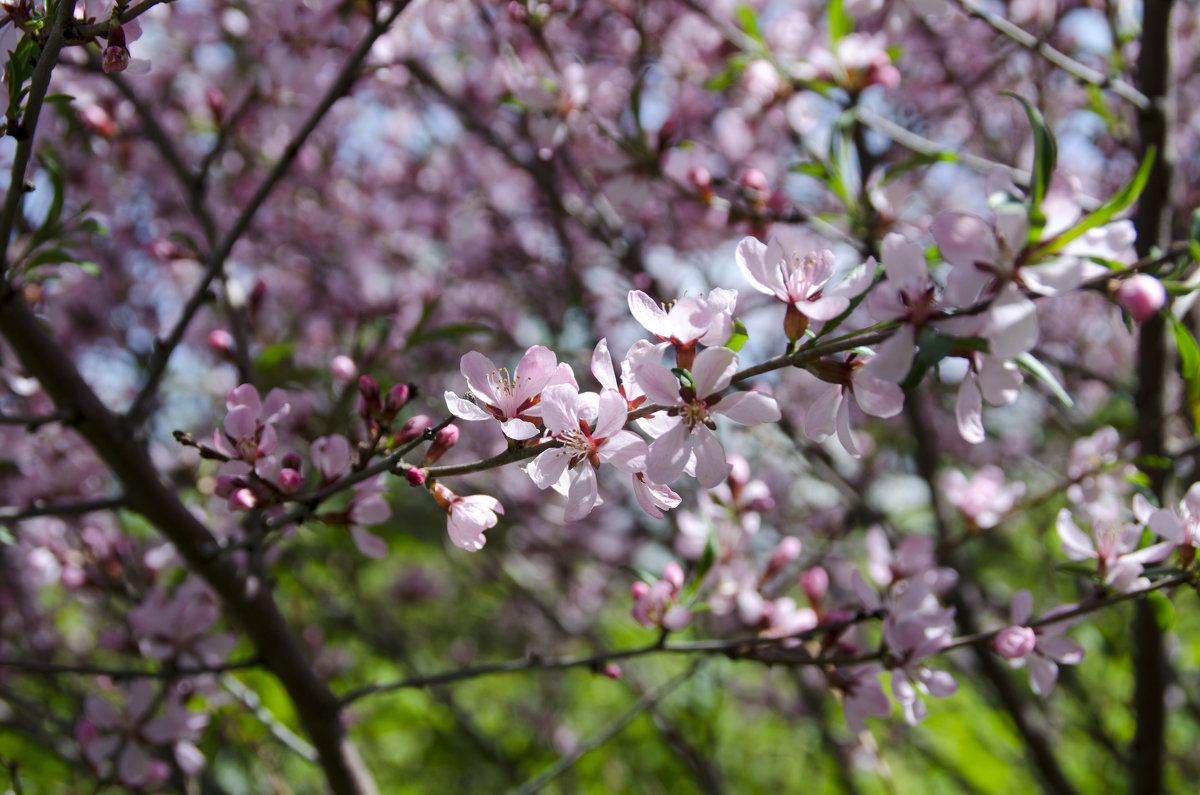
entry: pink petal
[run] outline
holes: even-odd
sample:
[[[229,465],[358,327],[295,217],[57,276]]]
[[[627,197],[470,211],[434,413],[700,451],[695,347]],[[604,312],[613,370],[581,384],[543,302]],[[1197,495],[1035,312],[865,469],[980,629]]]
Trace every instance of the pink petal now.
[[[669,370],[661,365],[652,363],[644,363],[635,367],[635,377],[640,387],[650,401],[655,404],[665,406],[676,406],[682,404],[679,382],[675,375]]]
[[[696,457],[696,478],[703,487],[712,488],[723,482],[728,476],[732,468],[728,461],[723,447],[712,431],[702,425],[697,425],[692,434],[693,442],[693,451]]]
[[[959,431],[962,438],[970,444],[979,444],[986,438],[982,421],[982,397],[974,375],[968,372],[960,385],[956,402],[956,418]]]
[[[567,497],[567,504],[564,517],[565,521],[572,522],[584,518],[600,503],[597,486],[595,470],[590,464],[585,462],[574,470],[576,474],[571,483]]]
[[[354,544],[362,554],[369,558],[377,560],[385,558],[388,553],[388,547],[385,541],[359,526],[351,525],[350,531]]]
[[[744,425],[753,425],[761,423],[776,422],[781,418],[781,413],[778,405],[774,398],[761,392],[753,391],[745,391],[727,395],[713,407],[712,412],[723,415],[732,421]]]
[[[444,398],[449,412],[457,418],[470,421],[480,421],[492,419],[493,415],[474,403],[465,399],[450,391],[445,391]]]
[[[767,265],[768,256],[778,253],[782,256],[782,250],[773,238],[771,248],[754,237],[748,236],[739,241],[735,254],[735,260],[744,277],[758,292],[778,296],[782,293],[786,294],[778,265],[772,267]]]
[[[1091,538],[1082,532],[1075,523],[1068,509],[1064,508],[1059,511],[1056,522],[1056,528],[1066,554],[1070,559],[1078,561],[1088,559],[1095,559],[1097,555]]]
[[[1010,619],[1013,625],[1021,627],[1025,626],[1032,614],[1032,597],[1030,592],[1026,589],[1022,589],[1014,595],[1010,606]]]
[[[676,479],[683,471],[691,452],[691,442],[689,429],[681,422],[650,445],[647,457],[647,476],[655,483],[668,484]]]
[[[628,306],[633,317],[648,331],[657,337],[669,337],[670,333],[665,333],[667,324],[667,314],[652,298],[642,291],[631,291],[628,295]]]
[[[993,230],[987,223],[977,216],[965,213],[951,212],[943,212],[936,217],[931,227],[931,232],[943,257],[954,266],[972,266],[976,263],[996,263],[999,258],[999,251]]]
[[[721,347],[705,348],[696,357],[691,370],[696,394],[701,398],[723,391],[729,385],[731,377],[737,371],[737,353],[727,348]]]

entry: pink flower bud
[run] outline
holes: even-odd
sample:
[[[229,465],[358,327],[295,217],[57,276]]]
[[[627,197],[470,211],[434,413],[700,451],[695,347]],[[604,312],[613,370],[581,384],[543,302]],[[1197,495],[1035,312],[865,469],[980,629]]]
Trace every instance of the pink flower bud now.
[[[205,94],[205,100],[207,105],[215,120],[219,122],[223,116],[225,105],[225,96],[218,88],[209,88]]]
[[[993,647],[1003,657],[1010,660],[1022,658],[1032,653],[1036,645],[1036,636],[1033,629],[1026,627],[1009,626],[1001,630],[993,639]]]
[[[741,176],[741,183],[744,188],[750,191],[762,194],[765,200],[770,188],[766,175],[760,170],[755,168],[750,168]]]
[[[405,476],[410,485],[415,486],[425,485],[427,474],[424,470],[414,467],[406,471]]]
[[[819,604],[827,593],[829,586],[829,575],[821,566],[815,566],[805,571],[801,578],[801,585],[806,595],[812,604]]]
[[[405,444],[422,436],[427,428],[432,427],[433,423],[431,418],[427,415],[422,414],[410,418],[394,436],[394,441],[398,444]]]
[[[281,491],[287,494],[294,494],[303,486],[303,478],[301,474],[297,469],[285,468],[281,470],[278,480],[278,485]]]
[[[414,391],[413,388],[405,384],[395,384],[388,392],[384,403],[383,414],[384,421],[390,422],[399,413],[412,397]]]
[[[228,359],[232,359],[234,351],[234,340],[231,334],[222,328],[211,331],[208,337],[208,346],[217,353],[223,357]]]
[[[257,500],[252,490],[248,488],[240,488],[233,493],[230,499],[231,507],[244,510],[252,510],[257,504]]]
[[[332,377],[340,381],[347,383],[353,381],[358,374],[356,363],[350,357],[339,354],[332,359],[329,366]]]
[[[107,37],[108,43],[103,55],[102,69],[107,74],[123,72],[129,65],[130,55],[128,50],[126,37],[122,26],[114,20],[110,25]]]
[[[641,599],[649,593],[650,587],[646,582],[639,580],[631,584],[631,594],[634,599]]]
[[[611,679],[618,680],[622,678],[622,669],[617,663],[606,663],[601,669],[601,673],[605,676]]]
[[[712,188],[712,176],[708,169],[703,167],[698,167],[690,170],[687,175],[690,183],[702,193],[706,195],[711,194]]]
[[[371,418],[379,414],[382,408],[380,389],[375,379],[368,375],[362,375],[359,379],[359,389],[362,399],[360,403],[360,415],[367,419]]]
[[[436,433],[434,439],[422,461],[422,466],[428,466],[440,459],[459,439],[459,431],[456,425],[450,424]]]
[[[772,553],[762,578],[765,582],[792,563],[799,557],[802,545],[800,539],[793,536],[785,536],[776,546]]]
[[[1126,311],[1139,323],[1146,321],[1165,305],[1167,298],[1166,290],[1161,282],[1154,277],[1143,273],[1138,273],[1122,281],[1116,290],[1116,300],[1119,306]]]

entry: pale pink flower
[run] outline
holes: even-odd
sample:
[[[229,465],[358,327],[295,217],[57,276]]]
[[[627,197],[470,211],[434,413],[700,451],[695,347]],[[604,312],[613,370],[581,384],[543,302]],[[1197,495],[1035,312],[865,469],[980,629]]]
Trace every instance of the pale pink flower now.
[[[1056,525],[1064,551],[1070,560],[1079,561],[1092,559],[1097,561],[1097,574],[1108,585],[1120,592],[1127,592],[1148,586],[1150,581],[1140,576],[1145,564],[1158,562],[1166,558],[1176,545],[1171,540],[1138,550],[1142,529],[1138,524],[1117,525],[1105,523],[1092,527],[1093,538],[1082,532],[1075,523],[1068,509],[1062,508],[1058,514]]]
[[[727,342],[732,335],[732,318],[738,294],[736,290],[715,288],[705,297],[684,297],[674,302],[667,308],[657,303],[642,291],[631,291],[628,295],[628,305],[633,316],[641,325],[661,342],[670,343],[676,350],[679,367],[690,368],[696,345],[719,346]]]
[[[325,437],[320,437],[311,443],[311,453],[312,461],[326,483],[336,480],[349,472],[351,464],[351,447],[349,441],[339,433]]]
[[[828,674],[830,682],[842,692],[844,714],[848,726],[855,734],[859,734],[865,730],[865,717],[888,717],[894,708],[878,679],[883,670],[882,666],[875,664],[847,668],[836,668]]]
[[[835,273],[835,260],[832,252],[827,250],[809,253],[803,256],[774,237],[766,245],[753,237],[744,237],[737,247],[736,261],[744,276],[757,291],[774,296],[809,319],[817,321],[829,321],[849,309],[850,301],[869,287],[874,275],[874,260],[859,268],[847,279],[830,289],[825,288]]]
[[[1135,497],[1135,513],[1144,514],[1138,518],[1146,523],[1155,533],[1179,546],[1200,547],[1200,482],[1191,486],[1176,509],[1167,508],[1138,510]]]
[[[493,497],[486,495],[474,495],[463,497],[456,495],[442,484],[434,482],[430,488],[435,498],[447,512],[448,517],[447,528],[451,542],[460,548],[471,551],[482,549],[486,542],[484,532],[497,524],[499,515],[504,513],[502,505]]]
[[[232,459],[243,461],[253,467],[259,459],[268,455],[276,446],[278,438],[273,424],[286,416],[291,411],[286,394],[279,388],[271,390],[264,401],[260,399],[257,389],[252,384],[243,384],[231,391],[225,400],[228,411],[222,430],[215,430],[213,439],[216,450]]]
[[[980,468],[970,480],[958,469],[946,471],[941,480],[941,485],[950,503],[963,513],[974,526],[983,529],[994,527],[1004,515],[1012,509],[1017,501],[1025,493],[1025,484],[1018,482],[1007,484],[1003,469],[990,464]]]
[[[665,568],[662,579],[650,584],[639,580],[632,585],[631,592],[636,601],[632,610],[633,618],[648,628],[660,627],[667,630],[681,630],[691,622],[692,614],[688,608],[676,603],[684,583],[684,572],[677,562],[671,561]]]
[[[639,340],[632,345],[619,365],[619,378],[617,368],[613,363],[606,338],[602,338],[595,347],[590,366],[590,371],[604,389],[616,390],[625,398],[628,410],[633,411],[645,401],[645,396],[633,375],[635,367],[645,361],[657,362],[670,345],[666,343],[654,344],[644,340]]]
[[[593,393],[580,394],[576,388],[567,384],[547,386],[542,395],[543,423],[550,436],[562,445],[540,454],[525,470],[540,489],[552,487],[567,495],[566,522],[581,519],[600,503],[595,472],[600,463],[608,463],[629,474],[636,474],[644,469],[647,450],[646,443],[634,433],[622,429],[627,419],[626,400],[617,390],[605,389],[598,396]],[[588,428],[591,419],[595,419],[595,428]]]
[[[852,354],[844,361],[823,360],[809,364],[809,370],[822,381],[822,388],[814,398],[805,415],[804,434],[818,443],[835,432],[840,443],[851,456],[858,457],[860,453],[854,441],[850,426],[848,395],[852,395],[859,407],[867,414],[882,418],[895,417],[903,408],[904,393],[898,384],[878,378],[867,366],[873,360]]]
[[[657,519],[664,518],[663,511],[670,510],[678,506],[681,502],[681,497],[667,485],[654,484],[645,480],[644,473],[640,472],[634,474],[632,479],[634,494],[638,503],[648,514]]]
[[[188,579],[170,598],[160,588],[152,588],[145,597],[129,614],[129,625],[138,642],[139,651],[145,656],[159,660],[170,660],[184,668],[216,665],[223,661],[236,644],[236,638],[231,634],[210,634],[209,630],[220,616],[220,609],[215,597],[198,579]]]
[[[667,408],[667,415],[676,420],[674,425],[650,445],[646,463],[646,474],[653,482],[667,484],[677,479],[694,455],[696,479],[706,488],[713,488],[727,477],[731,469],[722,446],[713,433],[715,425],[711,415],[720,414],[737,423],[747,425],[776,421],[782,416],[774,399],[760,392],[740,392],[727,396],[722,396],[737,368],[737,355],[728,348],[703,349],[696,357],[691,371],[692,385],[681,387],[674,373],[659,364],[643,362],[635,371],[638,382],[650,400]]]
[[[539,400],[543,389],[553,383],[574,383],[574,378],[567,364],[559,365],[555,354],[543,346],[536,345],[528,348],[511,376],[506,369],[498,369],[491,360],[477,351],[470,351],[461,358],[460,367],[475,401],[467,400],[450,391],[445,391],[445,401],[450,412],[458,418],[471,421],[499,420],[506,436],[517,441],[532,438],[540,432],[534,423],[540,416]]]
[[[1048,695],[1056,683],[1059,664],[1078,664],[1086,654],[1081,646],[1059,635],[1078,622],[1079,617],[1040,625],[1036,629],[1026,626],[1032,614],[1032,598],[1028,590],[1020,590],[1013,598],[1010,608],[1010,625],[999,632],[993,640],[993,648],[1016,668],[1029,664],[1031,688],[1039,697]],[[1046,618],[1075,610],[1076,604],[1065,604],[1046,612]]]

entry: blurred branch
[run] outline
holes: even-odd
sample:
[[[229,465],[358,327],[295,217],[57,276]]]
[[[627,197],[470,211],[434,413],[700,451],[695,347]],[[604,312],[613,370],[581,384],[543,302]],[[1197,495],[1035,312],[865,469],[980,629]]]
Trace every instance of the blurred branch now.
[[[1151,99],[1128,83],[1095,70],[1063,53],[1001,16],[976,5],[972,0],[952,0],[968,16],[983,20],[999,32],[1026,48],[1034,51],[1069,74],[1086,83],[1110,90],[1142,111],[1148,110],[1152,105]]]
[[[1139,159],[1144,159],[1152,148],[1159,153],[1153,163],[1133,219],[1137,231],[1136,250],[1141,259],[1155,254],[1155,249],[1170,240],[1172,210],[1170,204],[1171,170],[1166,105],[1168,92],[1171,0],[1146,0],[1143,4],[1142,39],[1136,68],[1141,89],[1149,99],[1138,107]],[[1139,795],[1158,795],[1165,790],[1166,718],[1166,688],[1171,675],[1164,642],[1164,635],[1148,602],[1137,606],[1132,637],[1134,677],[1133,709],[1137,723],[1131,749],[1132,762],[1129,771],[1130,791]],[[1137,415],[1136,437],[1141,456],[1166,456],[1166,426],[1160,419],[1165,417],[1168,350],[1165,312],[1159,312],[1140,325],[1136,367],[1138,383],[1134,398]],[[1160,503],[1164,497],[1169,470],[1151,466],[1144,470]]]
[[[59,410],[47,415],[6,415],[0,414],[0,425],[26,425],[31,432],[36,430],[42,425],[55,422],[70,423],[74,415],[68,410]]]
[[[110,26],[109,18],[106,18],[102,21],[90,24],[76,24],[71,26],[67,33],[72,42],[83,41],[96,37],[106,37]],[[155,6],[173,3],[176,0],[143,0],[120,15],[119,22],[125,24],[137,18]]]
[[[8,270],[7,251],[22,200],[25,194],[25,176],[32,154],[36,128],[41,108],[48,90],[52,71],[57,62],[59,53],[65,42],[63,31],[73,9],[75,3],[60,2],[47,39],[42,48],[32,75],[24,113],[18,128],[6,131],[18,140],[12,160],[10,183],[0,215],[0,277],[5,276]],[[13,287],[5,280],[0,282],[0,301],[12,299]]]
[[[602,746],[617,735],[636,718],[656,705],[678,687],[693,676],[704,662],[700,660],[693,663],[686,672],[661,686],[646,693],[624,713],[603,729],[583,742],[570,754],[561,758],[541,773],[518,788],[512,791],[512,795],[530,795],[538,791],[571,768],[586,754]]]
[[[121,507],[126,504],[126,498],[123,496],[68,503],[38,505],[22,508],[13,507],[5,508],[0,508],[0,523],[15,523],[26,519],[43,516],[78,516],[96,511],[109,510]]]
[[[223,271],[225,262],[261,207],[290,169],[304,144],[336,102],[348,93],[360,76],[362,65],[375,43],[390,27],[411,0],[398,0],[382,20],[373,20],[370,31],[358,44],[339,73],[310,114],[288,142],[280,156],[216,247],[210,254],[208,265],[168,336],[156,345],[147,368],[146,380],[125,416],[131,424],[138,425],[147,417],[171,355],[180,342],[198,311],[208,300],[208,287]]]
[[[17,660],[0,658],[0,668],[14,669],[32,675],[56,676],[66,674],[92,676],[103,676],[118,680],[135,679],[174,679],[183,677],[222,673],[256,667],[260,667],[264,664],[260,658],[253,658],[209,666],[184,668],[167,665],[154,670],[118,668],[84,664],[58,664],[27,660]]]

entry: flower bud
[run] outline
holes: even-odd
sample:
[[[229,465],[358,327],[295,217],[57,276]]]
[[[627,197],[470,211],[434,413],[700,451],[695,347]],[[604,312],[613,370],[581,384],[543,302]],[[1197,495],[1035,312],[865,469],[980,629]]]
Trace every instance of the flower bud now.
[[[1116,289],[1115,294],[1117,303],[1139,323],[1146,321],[1165,305],[1167,298],[1166,290],[1161,282],[1154,277],[1143,273],[1138,273],[1122,281]]]
[[[214,329],[208,336],[208,346],[215,352],[223,358],[227,360],[232,360],[234,356],[234,339],[230,333],[223,329]]]
[[[395,384],[388,392],[384,403],[382,415],[384,421],[390,423],[403,408],[411,398],[414,392],[414,388],[404,384]]]
[[[605,676],[611,679],[618,680],[622,678],[622,669],[617,663],[607,663],[601,667],[601,673]]]
[[[425,470],[413,467],[407,470],[404,476],[411,486],[421,486],[425,484],[427,476],[427,474]]]
[[[339,354],[332,359],[329,366],[332,377],[340,381],[348,383],[354,380],[358,373],[356,364],[350,357]]]
[[[763,195],[762,199],[766,200],[770,187],[766,175],[760,170],[756,168],[750,168],[741,176],[741,184],[746,190]]]
[[[428,466],[439,460],[459,439],[459,430],[456,425],[451,424],[443,428],[436,433],[433,440],[422,461],[422,467]]]
[[[1028,627],[1009,626],[1001,630],[993,639],[993,648],[1003,657],[1010,660],[1022,658],[1033,652],[1036,645],[1036,636],[1034,630]]]
[[[360,414],[365,419],[369,419],[378,415],[382,409],[380,389],[375,379],[368,375],[362,375],[359,379],[359,389],[361,397],[360,406]]]
[[[765,582],[795,561],[799,557],[802,545],[800,539],[793,536],[785,536],[776,546],[768,562],[767,567],[762,577],[762,581]]]
[[[114,20],[110,25],[107,38],[109,43],[103,54],[102,69],[107,74],[120,73],[128,67],[130,59],[126,37],[122,26]]]
[[[805,571],[801,578],[801,585],[807,597],[813,605],[818,605],[827,593],[829,586],[829,575],[821,566],[815,566]]]
[[[280,472],[277,485],[285,494],[295,494],[303,485],[303,477],[298,469],[290,468],[283,468]]]
[[[421,437],[428,428],[432,427],[433,423],[432,419],[427,415],[422,414],[410,418],[398,432],[394,434],[394,440],[396,444],[405,444]]]

